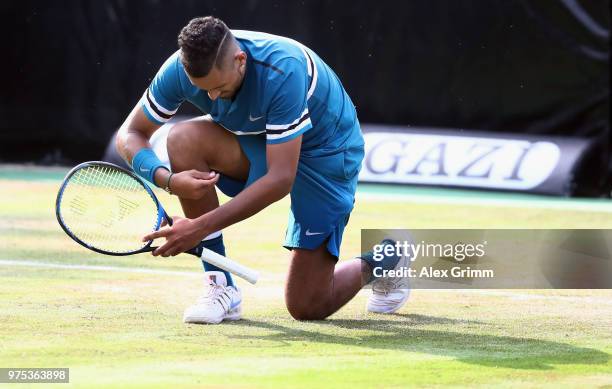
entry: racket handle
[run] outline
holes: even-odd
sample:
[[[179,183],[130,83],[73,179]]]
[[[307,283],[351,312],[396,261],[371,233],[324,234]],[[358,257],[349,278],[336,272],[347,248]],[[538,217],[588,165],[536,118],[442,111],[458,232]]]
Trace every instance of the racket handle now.
[[[242,278],[252,284],[256,284],[260,274],[258,272],[239,263],[204,247],[199,246],[188,251],[188,253],[199,256],[202,260]]]

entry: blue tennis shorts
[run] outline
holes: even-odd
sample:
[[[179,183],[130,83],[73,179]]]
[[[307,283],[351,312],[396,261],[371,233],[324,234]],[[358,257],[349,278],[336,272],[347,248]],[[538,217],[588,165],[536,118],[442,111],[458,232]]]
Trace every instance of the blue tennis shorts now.
[[[364,148],[362,143],[353,147],[329,152],[318,150],[310,152],[304,150],[301,154],[295,180],[290,194],[291,204],[284,246],[288,249],[298,248],[315,249],[326,241],[328,251],[338,259],[343,232],[353,208],[358,177],[364,155]],[[217,185],[222,192],[231,197],[235,196],[243,189],[267,173],[265,134],[237,136],[240,146],[250,162],[249,176],[246,182],[241,182],[222,175]]]

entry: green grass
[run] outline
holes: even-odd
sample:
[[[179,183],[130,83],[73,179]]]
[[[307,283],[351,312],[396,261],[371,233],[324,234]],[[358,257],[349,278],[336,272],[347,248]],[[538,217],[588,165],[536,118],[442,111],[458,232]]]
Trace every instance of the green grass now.
[[[195,300],[201,287],[200,264],[185,254],[174,259],[154,259],[148,255],[120,258],[92,254],[67,238],[56,224],[53,205],[59,177],[35,170],[37,180],[23,182],[14,177],[0,177],[0,259],[70,265],[81,264],[180,271],[173,274],[149,274],[126,271],[81,270],[27,266],[0,265],[0,367],[70,367],[72,387],[168,387],[179,385],[190,387],[439,387],[611,387],[612,379],[612,292],[591,290],[513,291],[413,291],[410,302],[396,315],[380,316],[365,313],[366,290],[325,322],[298,322],[290,319],[283,302],[283,277],[288,265],[287,252],[280,246],[286,224],[287,199],[249,220],[225,231],[229,255],[262,270],[265,276],[256,287],[243,283],[244,320],[215,326],[184,325],[181,321],[183,308]],[[612,222],[609,212],[575,211],[533,207],[516,208],[403,201],[366,199],[358,202],[345,237],[342,256],[346,258],[359,252],[360,228],[494,228],[611,228]],[[160,193],[161,200],[173,214],[180,213],[176,199]]]

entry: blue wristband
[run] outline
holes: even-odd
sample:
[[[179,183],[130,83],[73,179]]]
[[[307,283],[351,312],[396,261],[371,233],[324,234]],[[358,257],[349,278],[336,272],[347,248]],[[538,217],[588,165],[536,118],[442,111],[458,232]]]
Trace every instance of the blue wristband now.
[[[156,186],[154,179],[155,173],[158,168],[165,168],[164,164],[161,162],[155,153],[151,148],[143,148],[132,158],[132,168],[136,174],[152,183]]]

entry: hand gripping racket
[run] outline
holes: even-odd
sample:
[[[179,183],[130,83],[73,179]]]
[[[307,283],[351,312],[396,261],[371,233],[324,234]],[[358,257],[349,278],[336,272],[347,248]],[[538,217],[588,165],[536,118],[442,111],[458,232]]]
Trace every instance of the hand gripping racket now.
[[[142,242],[142,237],[151,232],[156,231],[161,227],[163,220],[172,226],[172,220],[165,211],[152,190],[142,179],[130,171],[110,163],[95,161],[80,164],[71,170],[63,180],[56,199],[56,216],[59,223],[68,236],[83,246],[98,253],[117,256],[121,256],[154,251],[157,247],[152,246],[153,241]],[[253,284],[257,282],[258,272],[205,248],[201,243],[187,252],[198,257],[207,262],[234,274]]]

